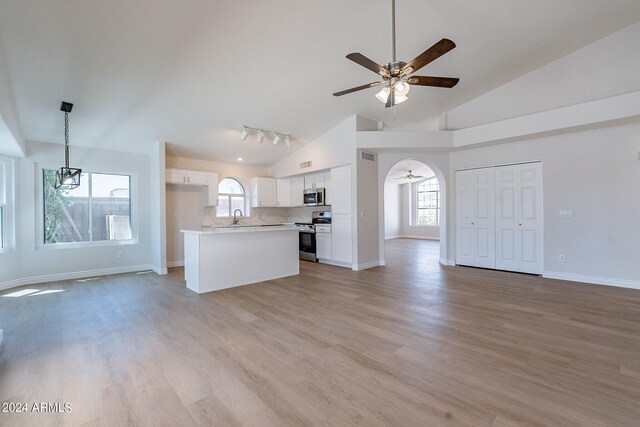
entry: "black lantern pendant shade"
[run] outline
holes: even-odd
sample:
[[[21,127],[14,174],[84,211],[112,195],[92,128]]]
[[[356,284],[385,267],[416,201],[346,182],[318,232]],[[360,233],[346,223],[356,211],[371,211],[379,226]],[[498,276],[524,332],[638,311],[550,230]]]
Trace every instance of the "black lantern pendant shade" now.
[[[69,121],[68,116],[73,107],[73,104],[63,101],[60,110],[65,113],[65,166],[61,167],[56,173],[56,178],[54,186],[57,189],[70,190],[76,188],[80,185],[80,180],[82,169],[72,168],[69,167]]]

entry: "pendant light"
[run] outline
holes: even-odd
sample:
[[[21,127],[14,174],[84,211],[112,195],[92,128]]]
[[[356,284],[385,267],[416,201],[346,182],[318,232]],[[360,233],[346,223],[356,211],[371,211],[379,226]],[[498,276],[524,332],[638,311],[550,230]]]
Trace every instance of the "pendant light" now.
[[[82,171],[81,169],[69,167],[69,120],[68,116],[73,107],[74,104],[62,101],[60,110],[64,112],[65,140],[65,166],[61,167],[56,173],[56,178],[54,186],[57,189],[69,190],[77,188],[80,184],[80,179]]]

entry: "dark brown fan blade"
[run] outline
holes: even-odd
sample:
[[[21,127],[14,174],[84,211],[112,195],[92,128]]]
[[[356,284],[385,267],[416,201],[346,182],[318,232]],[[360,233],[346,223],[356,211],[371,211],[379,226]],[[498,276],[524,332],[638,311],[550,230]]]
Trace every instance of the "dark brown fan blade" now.
[[[389,72],[384,68],[370,59],[359,53],[350,53],[345,57],[360,65],[384,77],[389,76]]]
[[[452,88],[459,82],[459,78],[443,77],[421,76],[412,76],[407,79],[408,83],[412,85],[429,86],[448,88]]]
[[[340,96],[358,91],[372,87],[374,87],[384,83],[383,81],[379,82],[376,82],[368,84],[363,85],[345,90],[339,92],[333,93],[333,96]]]
[[[385,105],[385,108],[389,108],[395,106],[395,91],[393,87],[390,87],[390,92]]]
[[[443,38],[438,42],[408,63],[401,69],[401,74],[408,74],[416,72],[423,67],[456,47],[455,43],[449,39]]]

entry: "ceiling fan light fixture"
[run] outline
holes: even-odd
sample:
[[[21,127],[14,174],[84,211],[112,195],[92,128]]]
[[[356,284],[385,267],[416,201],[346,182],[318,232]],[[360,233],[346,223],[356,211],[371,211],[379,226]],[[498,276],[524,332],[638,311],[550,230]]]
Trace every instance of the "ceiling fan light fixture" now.
[[[387,99],[390,93],[389,87],[387,86],[386,86],[380,90],[376,95],[376,98],[383,103],[387,103]]]
[[[394,86],[396,97],[406,97],[410,89],[410,85],[406,82],[402,81],[398,81]]]
[[[248,132],[245,126],[244,128],[244,125],[242,131],[240,135],[240,139],[245,142],[248,136]]]

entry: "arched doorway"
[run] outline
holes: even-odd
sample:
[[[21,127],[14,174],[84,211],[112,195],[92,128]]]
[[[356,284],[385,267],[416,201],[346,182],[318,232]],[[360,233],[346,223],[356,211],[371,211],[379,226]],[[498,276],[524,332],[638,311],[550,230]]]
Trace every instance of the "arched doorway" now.
[[[380,170],[381,210],[382,217],[380,238],[381,258],[389,266],[389,261],[402,262],[410,258],[419,259],[422,264],[426,263],[436,267],[446,259],[447,242],[446,211],[446,190],[445,177],[437,166],[425,159],[412,157],[385,164]]]

